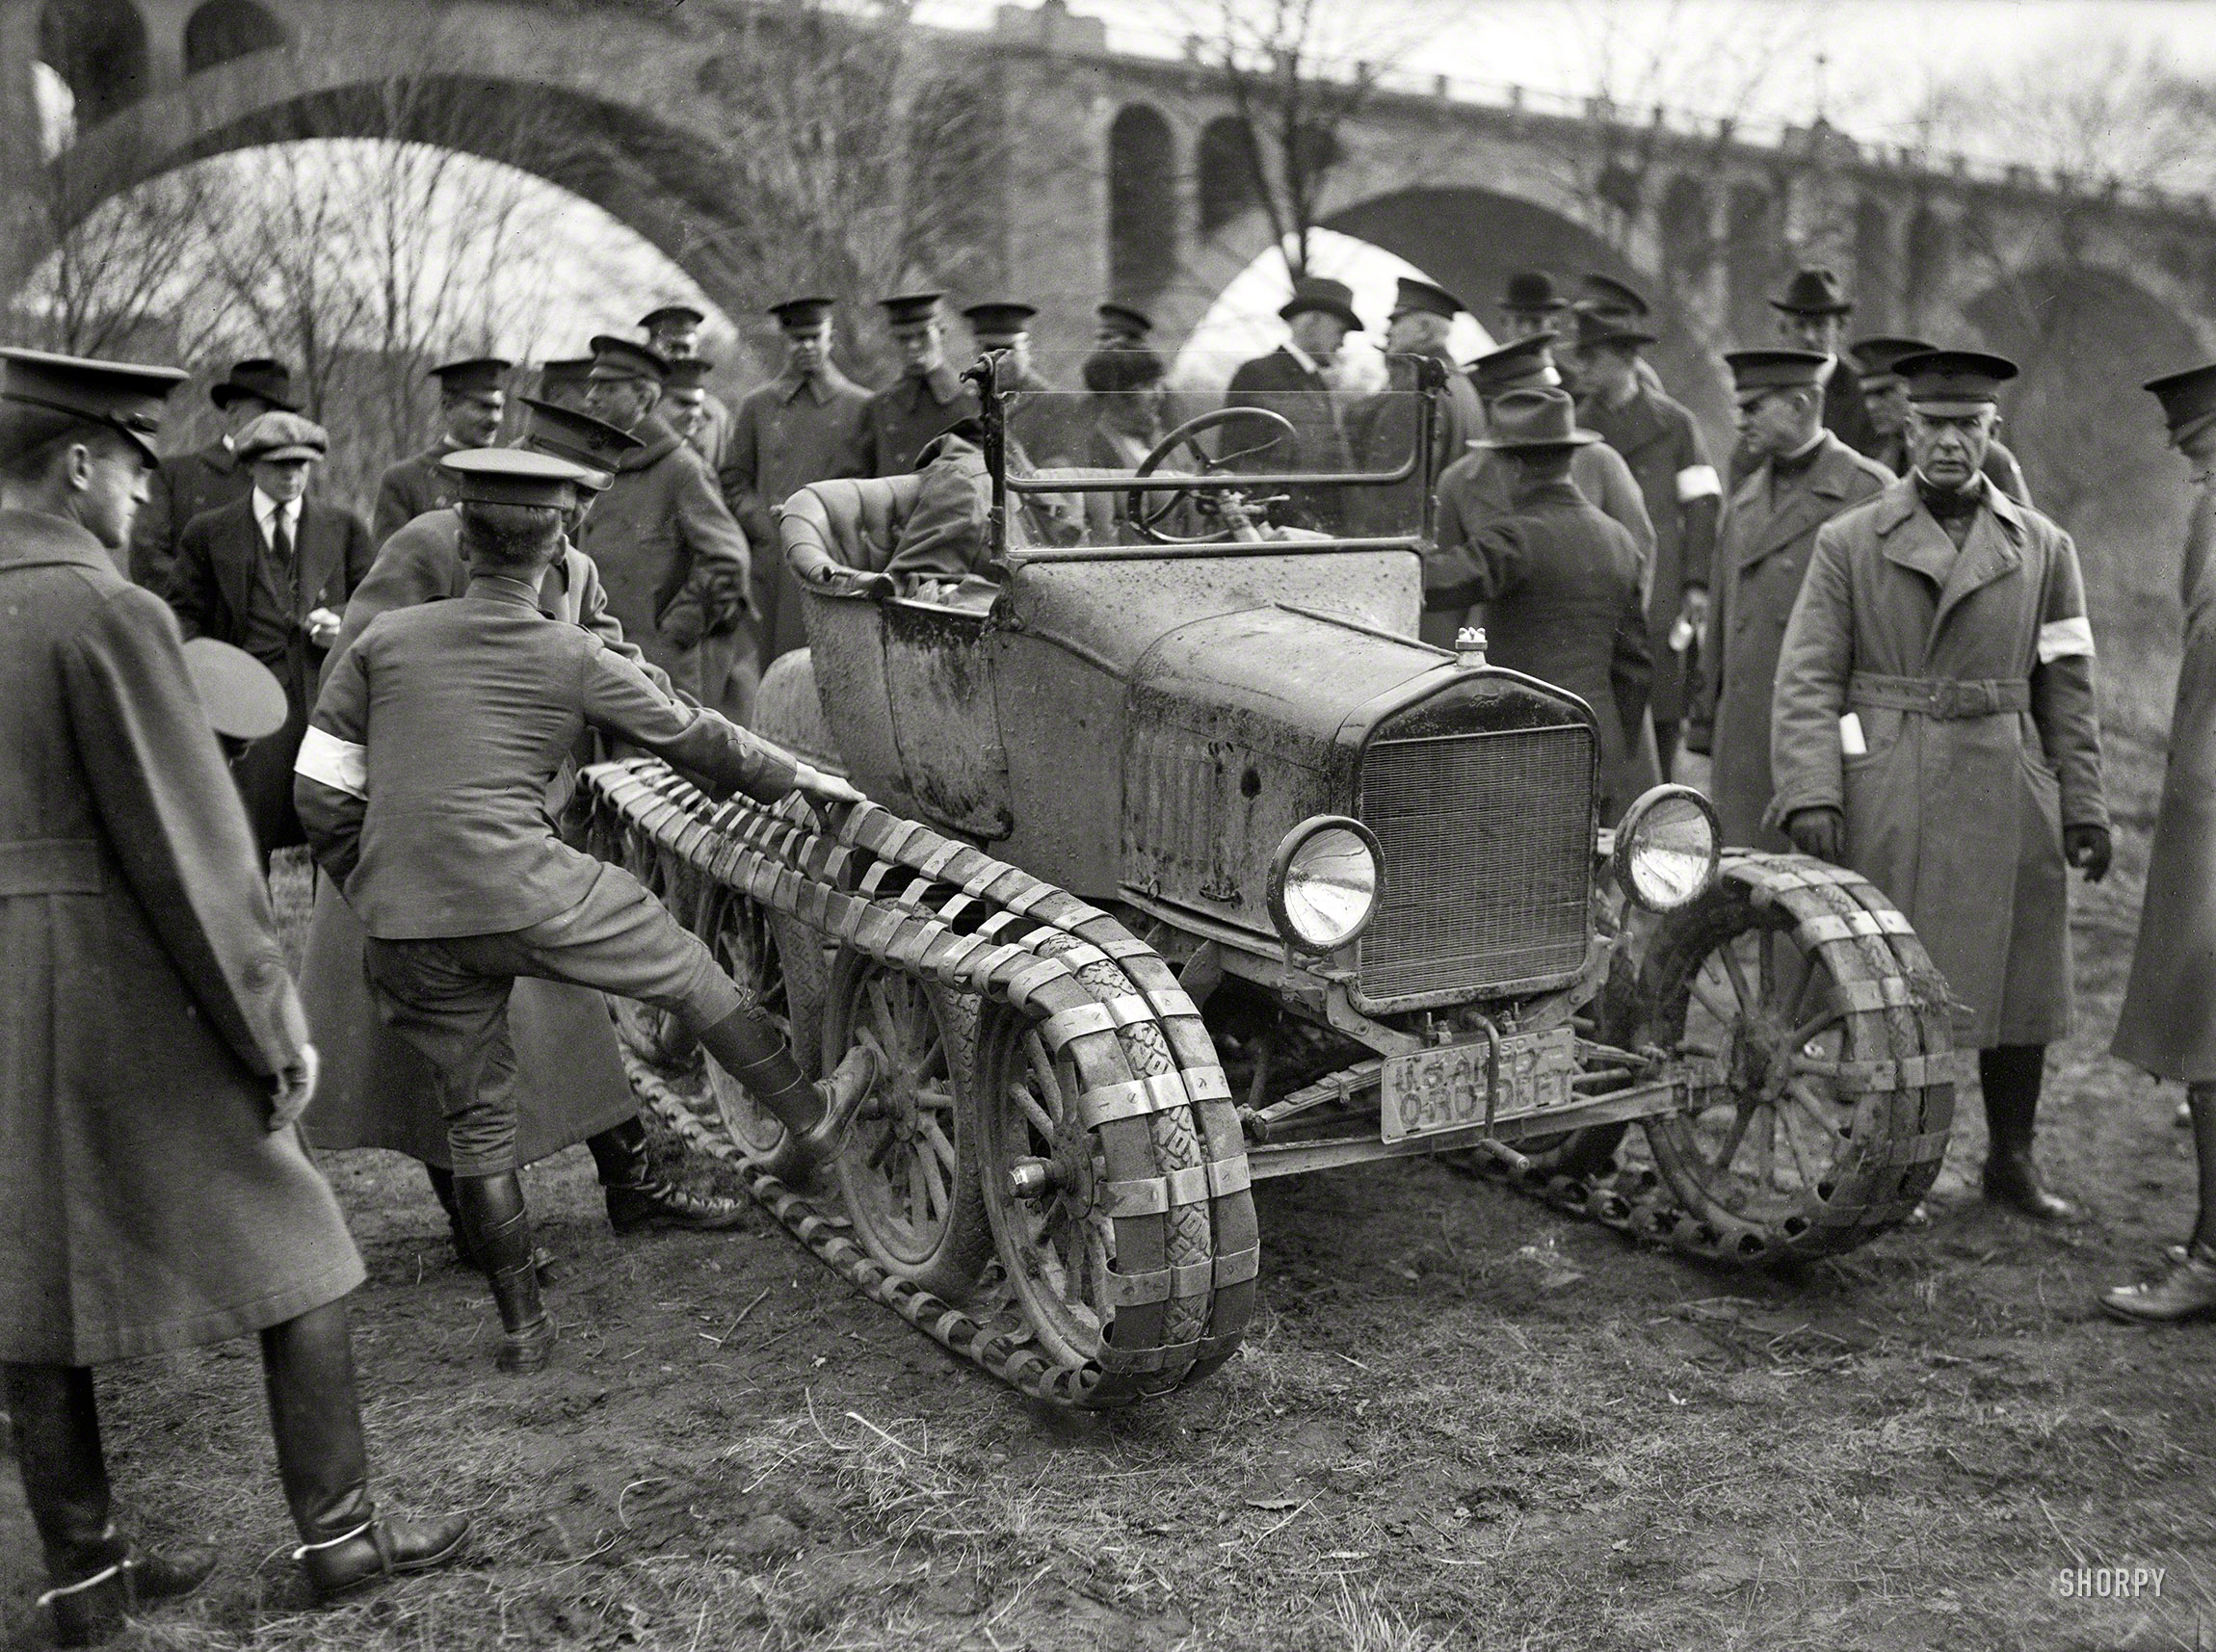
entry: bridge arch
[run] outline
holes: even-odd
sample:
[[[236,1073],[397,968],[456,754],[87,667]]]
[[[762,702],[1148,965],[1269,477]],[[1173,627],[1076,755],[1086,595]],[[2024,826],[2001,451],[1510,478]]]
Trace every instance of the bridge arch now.
[[[1121,109],[1110,125],[1107,145],[1109,291],[1135,300],[1149,301],[1169,283],[1177,266],[1180,249],[1176,141],[1168,119],[1149,103],[1130,103]]]
[[[149,38],[145,20],[134,0],[46,0],[40,12],[38,37],[40,56],[68,88],[75,100],[74,118],[79,128],[100,121],[140,101],[150,89]]]
[[[1237,116],[1224,115],[1208,120],[1200,132],[1196,148],[1196,175],[1199,226],[1202,236],[1215,234],[1256,204],[1252,170],[1254,139],[1248,123]]]

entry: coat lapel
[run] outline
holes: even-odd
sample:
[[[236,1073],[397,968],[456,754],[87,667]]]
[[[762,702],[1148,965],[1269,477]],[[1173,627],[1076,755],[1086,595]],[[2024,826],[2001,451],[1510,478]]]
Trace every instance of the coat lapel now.
[[[339,590],[336,565],[341,550],[340,536],[330,515],[311,501],[303,501],[296,552],[298,605],[301,611],[296,618],[319,606],[344,611],[345,593]]]
[[[1753,527],[1743,544],[1738,565],[1746,567],[1793,543],[1835,512],[1846,494],[1845,472],[1850,468],[1839,461],[1844,450],[1834,436],[1825,433],[1823,450],[1806,471],[1791,484],[1783,499],[1773,508],[1767,519]],[[1760,501],[1768,492],[1766,468],[1754,478],[1754,498]]]
[[[234,629],[242,635],[250,613],[255,562],[262,549],[258,525],[253,514],[251,492],[225,511],[221,532],[211,549],[217,579]]]
[[[1934,640],[1950,613],[1971,594],[2019,569],[2023,564],[2023,524],[2014,506],[1987,483],[1988,507],[1980,510],[1942,588],[1933,626]]]

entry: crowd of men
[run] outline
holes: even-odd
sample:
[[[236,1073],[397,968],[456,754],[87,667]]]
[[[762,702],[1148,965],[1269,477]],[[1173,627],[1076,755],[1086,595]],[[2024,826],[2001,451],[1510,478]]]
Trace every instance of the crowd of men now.
[[[363,1269],[308,1147],[389,1146],[416,1157],[500,1315],[499,1369],[538,1370],[554,1341],[518,1167],[585,1141],[615,1230],[729,1227],[740,1209],[656,1174],[601,995],[664,1010],[786,1127],[778,1173],[802,1185],[833,1156],[879,1070],[868,1048],[812,1079],[751,994],[633,878],[553,835],[587,730],[666,756],[729,791],[829,809],[857,795],[740,725],[763,666],[806,641],[775,512],[811,482],[925,470],[982,499],[977,392],[948,362],[940,294],[883,301],[902,377],[872,392],[838,370],[831,300],[778,302],[784,369],[729,407],[707,387],[699,311],[674,304],[539,372],[519,444],[500,446],[515,367],[487,356],[438,365],[439,440],[384,473],[370,524],[312,489],[330,444],[275,359],[240,361],[210,392],[226,428],[203,450],[157,459],[154,438],[180,372],[0,351],[0,926],[13,1014],[0,1032],[0,1360],[59,1638],[82,1645],[208,1576],[213,1551],[136,1547],[113,1523],[90,1368],[251,1332],[260,1336],[280,1476],[318,1596],[447,1561],[465,1542],[467,1520],[402,1521],[371,1503],[343,1304]],[[1303,276],[1282,309],[1286,341],[1233,374],[1225,404],[1278,413],[1290,429],[1253,462],[1317,477],[1399,471],[1434,395],[1435,461],[1397,483],[1289,488],[1284,524],[1359,536],[1423,520],[1425,635],[1441,642],[1482,623],[1492,661],[1572,688],[1595,709],[1609,812],[1699,755],[1728,843],[1800,852],[1866,875],[1908,914],[1972,1020],[1989,1129],[1986,1194],[2042,1221],[2071,1218],[2032,1162],[2045,1052],[2071,1015],[2066,871],[2097,880],[2111,860],[2083,583],[2071,538],[2036,510],[1995,430],[2009,361],[1905,337],[1842,338],[1851,305],[1829,272],[1803,270],[1776,299],[1780,341],[1728,354],[1739,438],[1723,470],[1649,361],[1655,311],[1621,279],[1517,275],[1499,302],[1501,345],[1464,365],[1446,347],[1462,301],[1430,281],[1403,279],[1388,325],[1385,392],[1348,394],[1336,363],[1362,320],[1343,283]],[[2216,919],[2215,366],[2150,384],[2201,487],[2185,562],[2186,659],[2142,938],[2114,1047],[2127,1061],[2186,1084],[2203,1174],[2200,1223],[2157,1278],[2102,1297],[2118,1317],[2154,1322],[2216,1315],[2216,1037],[2205,968]],[[1168,378],[1143,312],[1109,302],[1082,377],[1094,403],[1036,397],[1009,422],[1021,461],[1134,468],[1162,442]],[[283,961],[265,880],[273,852],[304,843],[322,870],[299,987]],[[1048,389],[1028,355],[1029,305],[1004,301],[963,312],[1005,388]],[[956,580],[975,547],[925,569]]]

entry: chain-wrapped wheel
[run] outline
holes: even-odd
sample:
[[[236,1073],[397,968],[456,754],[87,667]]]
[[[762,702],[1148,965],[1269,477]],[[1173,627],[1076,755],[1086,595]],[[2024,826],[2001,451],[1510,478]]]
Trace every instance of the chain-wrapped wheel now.
[[[876,1047],[883,1060],[877,1086],[862,1107],[834,1172],[857,1240],[887,1271],[924,1290],[955,1299],[966,1294],[991,1249],[991,1237],[978,1185],[973,1115],[962,1092],[969,1083],[977,1010],[974,997],[951,993],[861,954],[845,952],[834,968],[822,1020],[823,1067],[829,1071],[856,1044]]]
[[[1713,890],[1660,924],[1641,973],[1642,1042],[1672,1052],[1688,1086],[1688,1109],[1645,1121],[1658,1170],[1694,1218],[1718,1229],[1724,1253],[1745,1260],[1836,1253],[1865,1242],[1907,1218],[1934,1180],[1943,1158],[1953,1107],[1953,1055],[1944,986],[1904,919],[1876,889],[1851,873],[1800,857],[1749,854],[1727,861]]]

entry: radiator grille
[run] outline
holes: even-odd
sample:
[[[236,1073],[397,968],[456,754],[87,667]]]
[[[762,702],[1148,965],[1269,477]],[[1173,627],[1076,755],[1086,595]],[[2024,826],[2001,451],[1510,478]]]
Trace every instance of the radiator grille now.
[[[1507,987],[1572,972],[1581,964],[1588,939],[1594,817],[1594,747],[1590,728],[1581,724],[1376,742],[1363,754],[1361,818],[1381,841],[1386,876],[1385,903],[1359,945],[1360,991],[1372,1003],[1451,990]]]

